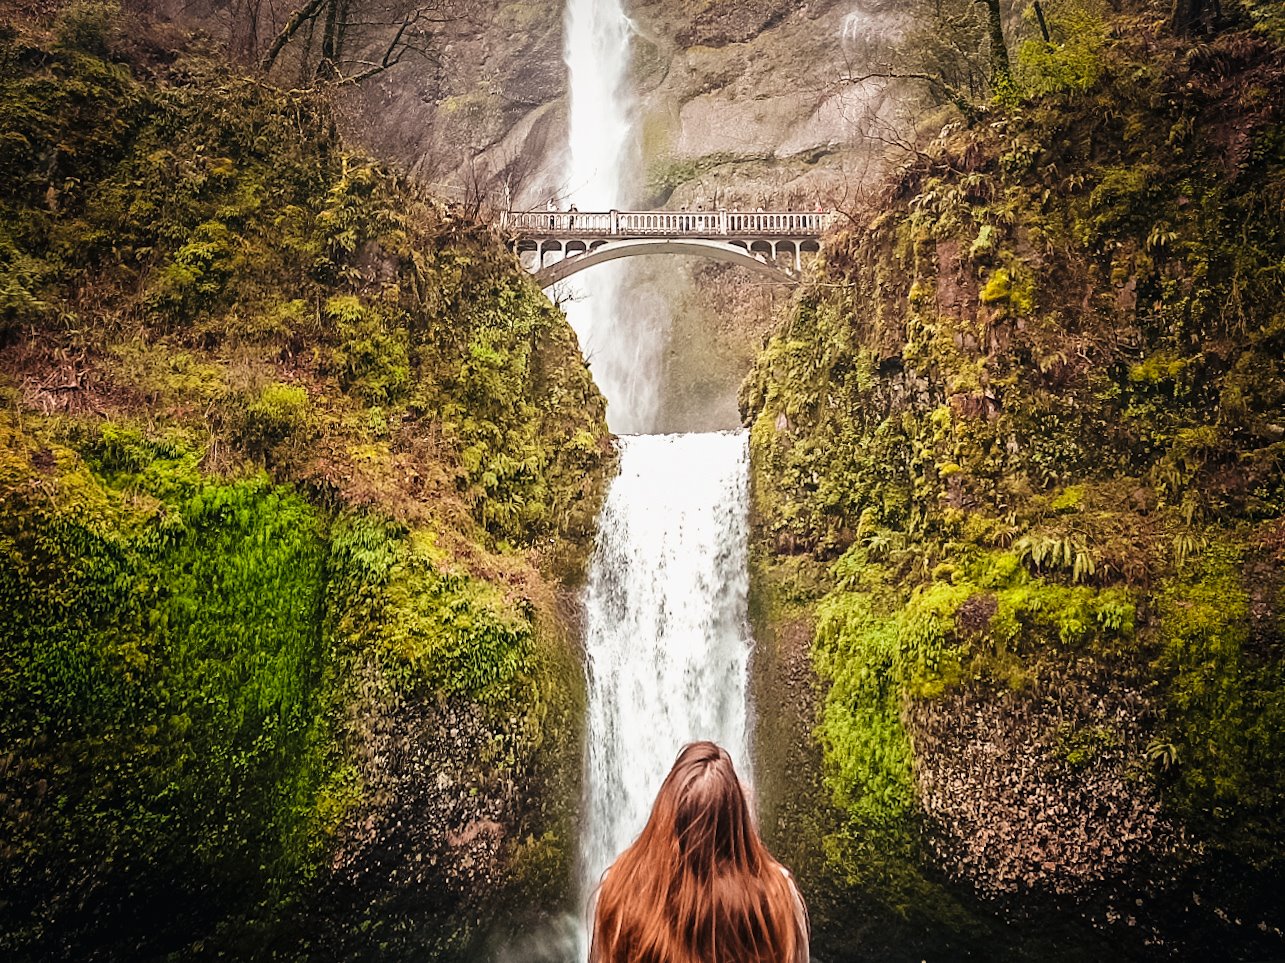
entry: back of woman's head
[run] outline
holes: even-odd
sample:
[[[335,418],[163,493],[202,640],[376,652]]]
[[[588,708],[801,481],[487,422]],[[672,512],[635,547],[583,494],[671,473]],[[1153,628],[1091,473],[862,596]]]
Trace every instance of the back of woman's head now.
[[[759,839],[744,793],[728,754],[712,742],[695,742],[684,748],[663,784],[642,834],[612,865],[599,889],[593,927],[591,958],[595,963],[795,963],[805,939],[800,905],[790,880]]]

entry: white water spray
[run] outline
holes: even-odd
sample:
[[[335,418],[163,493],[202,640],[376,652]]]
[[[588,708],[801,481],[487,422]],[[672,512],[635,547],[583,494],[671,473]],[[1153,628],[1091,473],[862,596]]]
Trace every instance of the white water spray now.
[[[569,73],[569,162],[567,174],[567,200],[583,211],[604,211],[628,206],[627,186],[633,176],[633,106],[627,85],[632,27],[620,0],[566,0],[564,57]],[[656,320],[623,303],[622,288],[628,265],[614,264],[599,266],[578,277],[565,308],[599,386],[608,400],[608,421],[614,432],[645,432],[653,426],[659,404],[657,388],[664,332],[656,330]]]
[[[750,641],[747,619],[748,451],[744,431],[709,434],[636,436],[621,439],[621,465],[601,516],[587,597],[590,707],[586,821],[581,845],[586,891],[642,829],[660,785],[683,744],[698,739],[713,739],[730,752],[743,777],[748,776],[746,737],[746,683]]]

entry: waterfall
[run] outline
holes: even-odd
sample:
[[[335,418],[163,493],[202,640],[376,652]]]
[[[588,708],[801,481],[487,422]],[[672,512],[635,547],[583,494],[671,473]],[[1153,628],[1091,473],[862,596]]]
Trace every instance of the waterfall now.
[[[620,265],[601,265],[583,273],[584,296],[566,306],[595,378],[607,401],[610,427],[620,434],[620,467],[603,508],[585,596],[588,709],[585,807],[581,843],[582,906],[609,864],[641,831],[660,785],[682,746],[695,739],[709,738],[727,747],[743,776],[748,776],[747,722],[747,670],[750,648],[747,605],[748,439],[744,431],[683,435],[645,435],[656,423],[664,331],[634,303],[623,309]],[[632,27],[619,0],[567,0],[565,56],[570,75],[570,129],[569,198],[583,211],[624,207],[634,135],[626,81]],[[588,947],[583,929],[568,957],[583,961]]]
[[[565,198],[583,211],[603,211],[628,207],[628,185],[635,178],[633,106],[627,83],[632,27],[620,0],[566,0],[564,55],[569,74],[569,148]],[[580,275],[566,293],[565,309],[598,384],[608,402],[608,424],[616,432],[648,431],[654,423],[659,405],[657,389],[663,352],[663,334],[655,317],[623,303],[622,288],[629,266],[609,263]]]
[[[849,51],[863,40],[869,28],[869,16],[862,10],[856,10],[846,15],[843,19],[841,29],[841,37],[845,53]]]
[[[622,437],[619,470],[602,512],[587,594],[589,677],[587,808],[582,840],[582,864],[586,891],[596,884],[602,872],[642,829],[659,786],[685,742],[709,738],[727,747],[743,776],[747,776],[746,673],[750,647],[747,613],[748,450],[745,431],[704,434]]]
[[[897,4],[888,0],[858,0],[854,9],[842,18],[840,32],[841,49],[849,73],[858,73],[869,67],[887,61],[892,55],[890,47],[902,34],[905,27],[907,14]]]
[[[628,167],[627,149],[632,139],[631,104],[626,85],[632,27],[619,0],[568,0],[566,9],[564,58],[569,72],[570,103],[569,118],[569,198],[582,210],[608,210],[624,202],[623,176]]]

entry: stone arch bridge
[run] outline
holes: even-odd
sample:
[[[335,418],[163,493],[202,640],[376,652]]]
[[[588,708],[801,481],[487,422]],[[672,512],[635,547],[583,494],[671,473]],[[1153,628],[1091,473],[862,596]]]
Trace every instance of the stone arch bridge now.
[[[682,254],[704,256],[740,265],[779,282],[796,285],[801,278],[803,255],[819,252],[821,235],[832,225],[834,214],[822,212],[638,211],[582,212],[568,211],[503,212],[500,223],[514,251],[544,289],[594,265],[621,258],[648,254]]]

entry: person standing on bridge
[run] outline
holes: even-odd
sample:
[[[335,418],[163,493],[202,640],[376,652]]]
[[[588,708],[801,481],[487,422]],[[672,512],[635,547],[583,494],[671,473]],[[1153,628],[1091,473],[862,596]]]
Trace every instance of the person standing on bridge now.
[[[551,196],[547,202],[546,209],[549,214],[548,222],[551,229],[556,229],[556,216],[557,208],[556,199]]]
[[[637,840],[616,859],[598,886],[591,930],[590,963],[804,963],[809,960],[809,926],[806,908],[789,872],[771,856],[761,840],[728,752],[710,741],[687,744],[660,788],[647,823]]]
[[[568,230],[574,229],[575,225],[575,216],[578,212],[577,206],[573,203],[571,203],[568,208],[568,216],[567,220]]]

